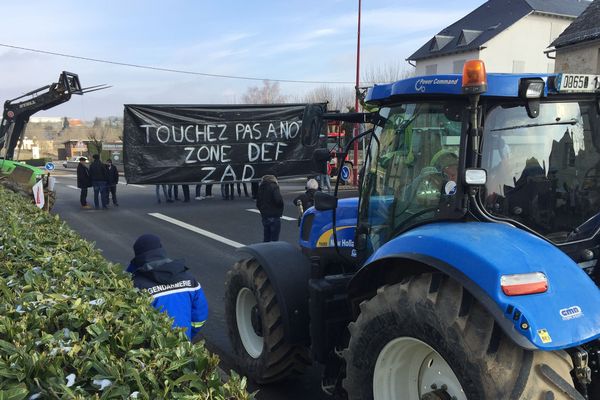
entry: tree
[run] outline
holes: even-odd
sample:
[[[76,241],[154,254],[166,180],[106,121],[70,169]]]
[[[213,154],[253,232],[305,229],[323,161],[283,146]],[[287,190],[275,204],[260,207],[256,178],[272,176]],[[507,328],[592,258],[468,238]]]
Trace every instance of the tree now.
[[[302,97],[302,102],[311,103],[328,102],[328,110],[335,110],[344,112],[353,107],[355,99],[353,90],[351,88],[341,87],[332,87],[324,85],[310,91]]]
[[[415,69],[411,67],[406,67],[404,63],[397,62],[376,66],[372,65],[363,73],[361,85],[371,86],[374,84],[380,84],[393,82],[415,76]]]
[[[100,129],[92,129],[88,134],[87,138],[89,142],[88,147],[89,152],[93,154],[101,154],[103,146],[103,143],[105,139],[105,131]]]
[[[265,104],[284,103],[286,100],[286,96],[282,95],[280,92],[279,82],[274,82],[264,79],[262,87],[252,86],[254,87],[248,87],[242,98],[244,103],[249,104]]]
[[[101,119],[97,117],[94,119],[93,126],[88,132],[87,138],[89,141],[88,146],[88,150],[93,154],[101,154],[103,146],[103,143],[107,138],[109,131],[108,127],[103,124]]]

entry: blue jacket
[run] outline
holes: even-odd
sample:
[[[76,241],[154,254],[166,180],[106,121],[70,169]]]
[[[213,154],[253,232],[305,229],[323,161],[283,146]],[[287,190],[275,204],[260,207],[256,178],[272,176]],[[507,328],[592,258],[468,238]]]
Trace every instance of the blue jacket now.
[[[152,305],[160,311],[165,311],[173,320],[173,327],[179,327],[186,328],[186,334],[190,340],[196,335],[204,324],[208,315],[208,305],[203,291],[200,284],[187,270],[182,260],[172,260],[166,257],[163,249],[156,249],[134,258],[127,269],[133,276],[134,287],[147,290],[154,299]]]

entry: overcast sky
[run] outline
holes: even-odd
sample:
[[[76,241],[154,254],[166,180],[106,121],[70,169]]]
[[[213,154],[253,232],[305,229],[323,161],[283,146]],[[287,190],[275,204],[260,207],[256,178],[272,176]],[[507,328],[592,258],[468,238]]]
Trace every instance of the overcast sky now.
[[[141,65],[206,73],[277,79],[321,81],[355,81],[357,0],[236,0],[196,0],[48,1],[36,0],[3,3],[3,20],[0,26],[0,44]],[[215,78],[140,69],[73,59],[7,48],[0,46],[0,100],[8,99],[55,81],[62,70],[77,73],[84,87],[104,83],[114,86],[110,89],[73,97],[69,102],[47,111],[40,112],[35,116],[65,116],[89,120],[97,116],[122,116],[123,104],[150,103],[183,103],[190,104],[239,102],[248,86],[261,86],[261,81]],[[364,0],[362,7],[361,48],[361,71],[376,66],[401,62],[439,31],[483,3],[485,0],[462,0],[458,2],[435,0]],[[319,85],[313,84],[281,83],[283,95],[300,95]]]

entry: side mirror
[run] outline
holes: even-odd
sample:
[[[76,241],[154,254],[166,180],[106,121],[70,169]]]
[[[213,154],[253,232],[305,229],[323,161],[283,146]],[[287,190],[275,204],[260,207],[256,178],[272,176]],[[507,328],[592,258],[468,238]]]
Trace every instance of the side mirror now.
[[[313,157],[314,161],[319,162],[323,162],[327,161],[330,157],[330,151],[326,148],[317,148],[319,149],[315,149],[313,153]]]
[[[317,103],[315,104],[309,104],[305,107],[302,119],[301,138],[302,145],[308,147],[313,147],[318,145],[320,136],[327,133],[324,132],[325,126],[322,119],[322,115],[326,112],[326,103]]]
[[[470,185],[476,186],[485,185],[487,181],[487,173],[485,169],[470,168],[465,170],[465,184]]]
[[[320,192],[316,192],[314,196],[314,206],[316,210],[320,211],[324,211],[333,210],[337,207],[338,199],[334,196],[326,193]]]

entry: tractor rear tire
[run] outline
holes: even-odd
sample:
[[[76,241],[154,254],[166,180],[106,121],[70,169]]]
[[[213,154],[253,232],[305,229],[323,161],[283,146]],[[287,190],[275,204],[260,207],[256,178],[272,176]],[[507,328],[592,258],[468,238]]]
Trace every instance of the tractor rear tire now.
[[[563,351],[548,352],[524,350],[507,337],[484,307],[457,282],[443,275],[430,273],[411,277],[400,283],[380,288],[374,297],[362,303],[357,321],[349,325],[351,337],[343,356],[346,362],[346,377],[343,382],[349,400],[426,399],[518,399],[524,400],[569,399],[584,399],[574,388],[570,372],[573,368],[571,358]]]
[[[236,356],[236,363],[241,369],[243,373],[257,383],[269,383],[279,381],[291,375],[302,374],[311,362],[308,347],[287,344],[285,337],[281,311],[275,291],[265,271],[255,259],[249,259],[237,262],[228,274],[225,285],[225,310],[229,336]]]

